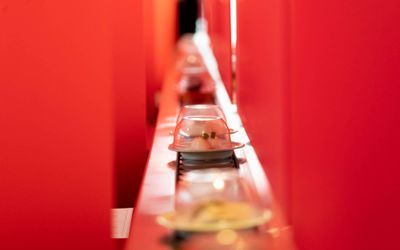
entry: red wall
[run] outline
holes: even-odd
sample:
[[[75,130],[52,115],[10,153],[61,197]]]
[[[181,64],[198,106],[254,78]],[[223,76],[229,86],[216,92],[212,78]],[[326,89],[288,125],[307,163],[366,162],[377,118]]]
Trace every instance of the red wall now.
[[[399,20],[400,1],[365,1],[289,1],[262,1],[238,1],[238,96],[239,110],[260,157],[273,183],[275,193],[289,211],[299,249],[398,249],[397,232],[400,225],[399,170],[400,161],[398,155],[400,136],[399,128],[400,70]]]
[[[400,14],[400,2],[396,0],[380,1],[376,0],[360,1],[316,1],[306,0],[293,6],[293,50],[292,115],[293,219],[299,245],[304,249],[400,249],[397,232],[400,225],[400,190],[399,179],[400,175],[398,150],[400,146],[400,113],[399,109],[400,91]]]
[[[177,0],[144,0],[145,16],[145,37],[146,59],[146,75],[147,119],[150,126],[154,126],[157,117],[158,107],[158,102],[156,95],[160,92],[162,84],[164,80],[164,76],[167,70],[171,65],[177,35],[176,30]],[[152,139],[151,132],[148,139],[151,145]]]
[[[289,67],[288,62],[288,21],[287,5],[285,1],[270,0],[266,1],[237,1],[237,34],[238,38],[237,45],[237,70],[238,88],[237,93],[239,112],[258,155],[271,181],[277,199],[282,205],[284,210],[288,210],[289,202],[289,159],[288,142],[290,133],[288,127],[289,123],[288,74]]]
[[[120,0],[118,1],[112,1],[113,5],[112,14],[113,22],[112,29],[112,56],[114,112],[115,154],[115,164],[116,168],[115,177],[117,192],[117,207],[133,207],[138,193],[147,158],[146,147],[146,96],[145,73],[145,53],[144,26],[143,1]]]
[[[231,44],[230,21],[230,0],[203,0],[204,8],[204,15],[207,21],[208,25],[208,32],[210,37],[211,43],[212,48],[218,63],[218,67],[223,81],[228,92],[231,95],[232,88],[231,83],[232,72],[231,67]]]
[[[69,1],[30,1],[4,0],[0,3],[0,129],[0,222],[0,244],[2,249],[111,249],[109,218],[112,201],[111,185],[113,149],[111,88],[112,88],[109,3],[105,1],[80,1],[79,4]]]

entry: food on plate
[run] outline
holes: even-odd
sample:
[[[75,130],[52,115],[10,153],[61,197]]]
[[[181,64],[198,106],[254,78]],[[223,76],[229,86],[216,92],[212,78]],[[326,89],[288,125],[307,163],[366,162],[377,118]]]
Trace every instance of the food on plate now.
[[[195,137],[190,144],[189,148],[193,150],[198,150],[200,151],[207,150],[211,149],[211,146],[207,140],[201,137]]]
[[[214,138],[218,135],[221,135],[229,133],[229,131],[224,120],[220,117],[214,116],[189,116],[184,118],[185,120],[185,128],[182,128],[188,136],[192,136],[194,137],[199,136],[203,136],[206,132],[208,136]]]
[[[210,147],[213,149],[226,148],[230,148],[231,146],[229,141],[222,139],[217,137],[213,139],[212,136],[210,140],[209,139]]]
[[[203,224],[205,223],[209,223],[232,222],[254,218],[257,214],[257,210],[249,204],[244,202],[227,201],[215,200],[209,200],[211,201],[201,202],[196,205],[179,212],[179,216],[176,220],[182,222],[199,223]]]
[[[174,136],[174,140],[173,144],[175,147],[187,150],[197,151],[220,150],[218,149],[226,150],[232,148],[230,137],[230,132],[224,119],[218,116],[189,116],[183,118],[177,126],[176,131]]]

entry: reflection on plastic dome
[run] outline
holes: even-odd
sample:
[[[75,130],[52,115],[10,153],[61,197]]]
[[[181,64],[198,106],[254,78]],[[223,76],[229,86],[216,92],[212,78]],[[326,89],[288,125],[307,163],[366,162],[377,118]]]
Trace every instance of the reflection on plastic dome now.
[[[212,116],[221,117],[226,123],[226,118],[224,113],[221,108],[217,105],[209,104],[199,104],[197,105],[187,105],[183,106],[177,118],[176,123],[179,124],[179,123],[184,117],[193,116]]]
[[[187,116],[182,119],[177,126],[175,130],[174,136],[174,140],[173,144],[176,148],[180,149],[184,149],[186,151],[209,151],[223,149],[230,149],[232,146],[229,133],[229,130],[225,122],[222,117],[216,116]]]
[[[189,34],[187,34],[180,38],[180,39],[177,44],[177,69],[182,72],[186,69],[195,68],[205,68],[205,65],[201,55],[198,48],[194,42],[193,37],[193,35]]]
[[[200,202],[217,201],[244,202],[252,203],[251,196],[245,192],[248,188],[239,175],[237,169],[232,168],[221,169],[217,168],[215,169],[193,170],[185,173],[179,182],[176,198],[176,209],[181,210]]]
[[[177,59],[176,65],[177,69],[180,74],[192,74],[202,72],[207,72],[207,69],[201,55],[202,54],[190,52],[192,53],[179,53]]]
[[[207,71],[204,63],[202,59],[200,54],[191,53],[193,54],[189,54],[183,55],[180,59],[178,66],[180,66],[182,73],[187,73],[193,71],[198,71],[202,70],[203,71]]]
[[[192,69],[192,71],[188,71],[182,75],[178,81],[178,92],[181,105],[196,104],[211,104],[215,102],[215,83],[209,75],[207,71],[199,71]]]
[[[238,174],[237,169],[211,169],[209,170],[194,170],[189,172],[184,175],[179,183],[175,199],[175,211],[159,217],[158,222],[162,225],[182,231],[207,232],[218,231],[228,229],[234,230],[254,227],[265,223],[270,220],[271,216],[265,216],[265,211],[270,211],[261,208],[250,185],[243,180]]]
[[[177,45],[177,52],[180,53],[187,53],[185,54],[192,53],[198,53],[198,49],[194,41],[194,37],[193,34],[185,34],[178,40]]]

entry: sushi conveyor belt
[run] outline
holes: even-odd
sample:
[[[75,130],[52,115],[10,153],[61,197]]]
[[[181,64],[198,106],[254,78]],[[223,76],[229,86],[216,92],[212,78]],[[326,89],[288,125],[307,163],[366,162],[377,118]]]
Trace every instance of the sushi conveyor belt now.
[[[186,161],[182,159],[181,155],[167,149],[172,140],[170,132],[175,126],[176,117],[179,106],[175,83],[176,73],[173,69],[166,77],[163,87],[160,102],[160,109],[156,127],[154,139],[140,190],[140,193],[132,220],[130,234],[124,250],[147,249],[155,250],[160,249],[248,249],[255,250],[259,249],[286,250],[296,249],[291,228],[284,219],[283,212],[278,204],[274,200],[270,183],[263,167],[260,163],[257,156],[241,123],[240,118],[231,102],[222,82],[216,78],[216,102],[223,110],[226,115],[230,127],[238,129],[238,132],[232,135],[232,139],[246,144],[244,148],[236,149],[231,157],[222,162],[206,162]],[[174,210],[176,191],[184,172],[196,169],[200,163],[203,167],[219,167],[236,168],[242,177],[255,191],[259,197],[260,205],[269,209],[272,218],[267,224],[260,227],[236,232],[230,232],[230,236],[235,236],[235,245],[227,245],[220,241],[218,234],[212,233],[201,233],[183,234],[160,226],[156,221],[157,216]]]
[[[198,169],[221,168],[230,168],[239,169],[240,167],[239,161],[234,152],[231,157],[223,159],[213,160],[184,160],[182,157],[181,153],[177,153],[177,158],[175,162],[176,170],[176,182],[178,186],[178,184],[182,175],[189,171]]]

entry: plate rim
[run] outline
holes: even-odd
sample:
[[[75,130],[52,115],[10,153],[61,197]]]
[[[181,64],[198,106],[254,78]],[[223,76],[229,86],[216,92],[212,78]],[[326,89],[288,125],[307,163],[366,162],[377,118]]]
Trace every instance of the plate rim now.
[[[170,229],[178,231],[197,232],[213,232],[222,230],[227,229],[236,230],[245,229],[262,225],[270,221],[272,218],[263,214],[268,210],[263,210],[260,215],[256,217],[229,223],[229,222],[225,223],[217,224],[219,223],[213,224],[208,224],[206,223],[202,224],[196,223],[198,224],[190,223],[183,223],[176,225],[172,219],[168,219],[172,217],[177,213],[174,211],[168,212],[163,214],[156,217],[156,222],[160,225]]]

